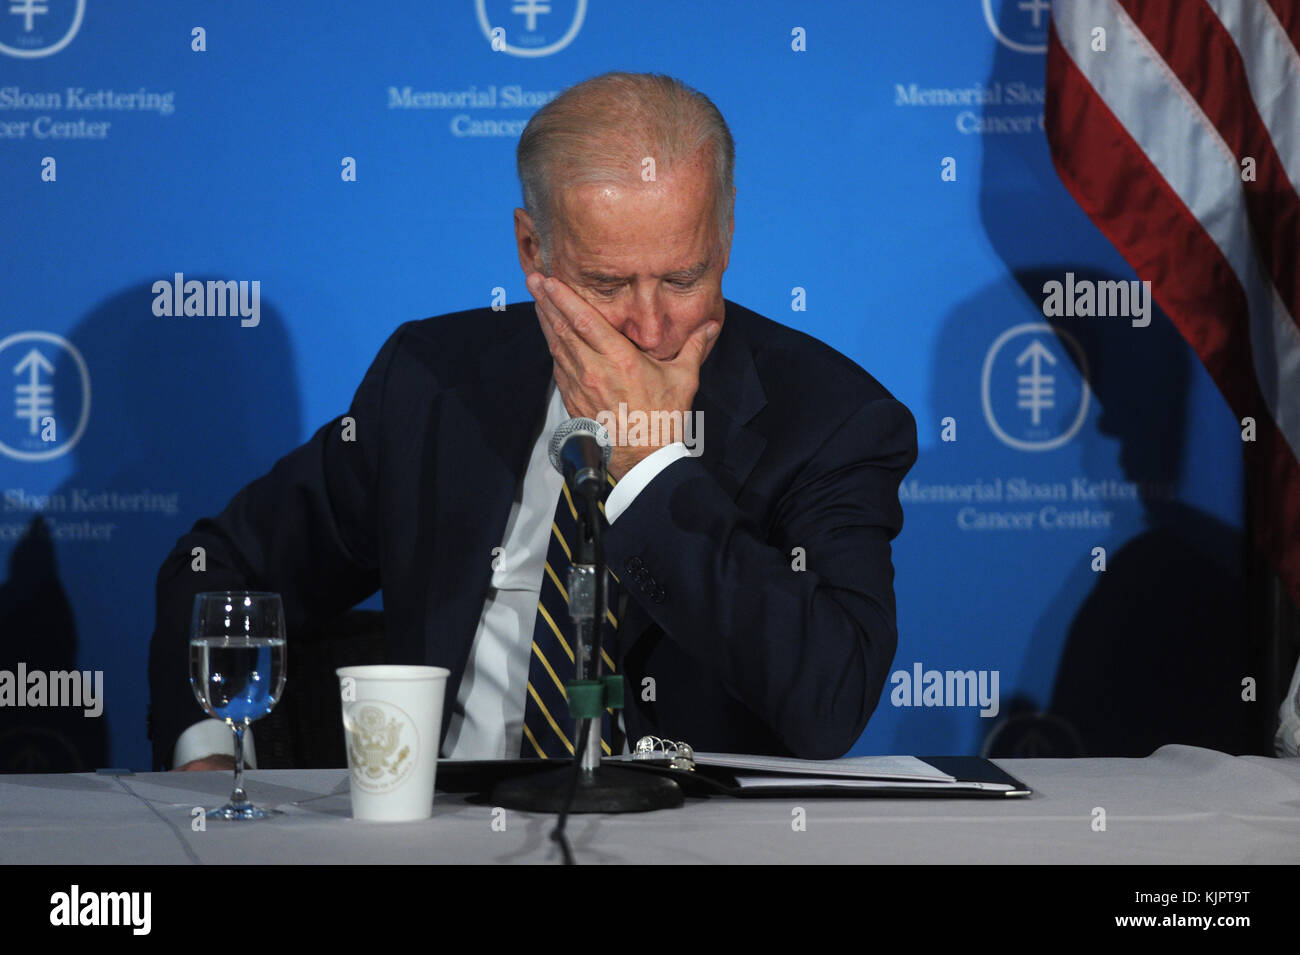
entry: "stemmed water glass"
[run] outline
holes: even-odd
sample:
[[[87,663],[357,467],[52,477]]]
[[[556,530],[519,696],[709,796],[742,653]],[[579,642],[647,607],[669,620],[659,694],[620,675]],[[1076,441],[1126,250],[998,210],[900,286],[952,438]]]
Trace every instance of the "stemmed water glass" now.
[[[278,593],[226,591],[196,594],[194,601],[190,637],[190,684],[199,703],[210,716],[225,721],[235,733],[235,783],[229,803],[216,809],[206,810],[207,817],[237,820],[259,819],[280,814],[278,810],[258,808],[247,800],[243,787],[243,736],[249,724],[271,712],[282,693],[285,684],[286,642],[282,602]]]

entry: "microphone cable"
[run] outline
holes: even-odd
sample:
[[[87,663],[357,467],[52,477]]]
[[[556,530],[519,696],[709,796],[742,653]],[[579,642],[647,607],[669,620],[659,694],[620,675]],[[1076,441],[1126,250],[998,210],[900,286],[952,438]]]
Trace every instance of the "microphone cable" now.
[[[585,751],[591,723],[591,720],[582,720],[582,725],[576,747],[568,790],[555,827],[551,834],[551,839],[559,845],[563,858],[563,865],[575,865],[576,863],[564,831],[575,794],[581,770],[580,754]]]

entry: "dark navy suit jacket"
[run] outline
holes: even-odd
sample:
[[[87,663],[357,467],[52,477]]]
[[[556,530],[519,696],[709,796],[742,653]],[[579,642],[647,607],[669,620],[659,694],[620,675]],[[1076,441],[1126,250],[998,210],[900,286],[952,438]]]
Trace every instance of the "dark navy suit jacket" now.
[[[750,752],[815,758],[840,757],[857,741],[879,699],[897,644],[891,541],[903,524],[897,487],[917,455],[915,424],[909,411],[855,363],[810,337],[727,301],[724,328],[702,369],[694,408],[703,412],[703,454],[674,462],[654,478],[610,528],[605,541],[609,565],[621,579],[626,599],[619,629],[619,664],[628,681],[626,724],[631,741],[648,734],[689,742],[698,751]],[[403,324],[382,347],[349,408],[355,440],[344,440],[344,418],[335,419],[235,496],[220,516],[198,521],[159,571],[157,620],[150,661],[155,766],[167,766],[179,732],[204,717],[188,688],[187,631],[193,592],[229,587],[282,593],[289,634],[339,614],[382,588],[390,662],[439,665],[450,669],[443,726],[445,735],[487,594],[493,561],[543,414],[553,363],[530,300],[499,311],[473,310]],[[206,548],[207,572],[191,572],[191,547]]]

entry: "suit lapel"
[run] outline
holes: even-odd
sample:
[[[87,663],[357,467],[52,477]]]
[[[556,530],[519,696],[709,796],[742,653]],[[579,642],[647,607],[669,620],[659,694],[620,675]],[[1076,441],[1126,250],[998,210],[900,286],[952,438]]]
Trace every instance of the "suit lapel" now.
[[[511,500],[524,470],[537,428],[546,413],[544,401],[552,375],[552,360],[544,337],[532,312],[532,303],[527,303],[527,315],[519,314],[518,328],[484,352],[482,359],[467,370],[465,383],[457,389],[472,406],[469,410],[478,417],[497,465],[495,476],[498,481],[510,483],[507,502]]]
[[[438,458],[429,465],[437,476],[436,525],[432,530],[432,581],[424,618],[428,659],[448,660],[452,675],[448,688],[449,700],[456,699],[491,580],[493,548],[502,546],[511,503],[527,466],[536,431],[545,413],[544,401],[552,372],[551,358],[530,303],[508,306],[513,324],[475,360],[459,368],[450,383],[446,399],[450,404],[438,423],[446,431],[430,444]],[[484,314],[484,323],[502,321],[501,315]],[[454,708],[444,707],[444,732]]]
[[[731,498],[735,499],[766,445],[766,438],[747,425],[766,404],[766,397],[755,366],[751,344],[746,333],[746,325],[735,306],[727,302],[727,317],[716,345],[701,369],[700,384],[693,408],[703,413],[704,441],[702,463],[720,482]]]

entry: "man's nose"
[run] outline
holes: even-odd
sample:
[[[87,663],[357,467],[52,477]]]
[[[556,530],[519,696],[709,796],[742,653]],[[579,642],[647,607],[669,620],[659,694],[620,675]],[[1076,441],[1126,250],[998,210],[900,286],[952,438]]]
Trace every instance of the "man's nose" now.
[[[648,352],[656,350],[663,342],[667,328],[667,322],[661,314],[657,304],[654,287],[638,289],[633,295],[625,308],[621,332],[642,350]]]

